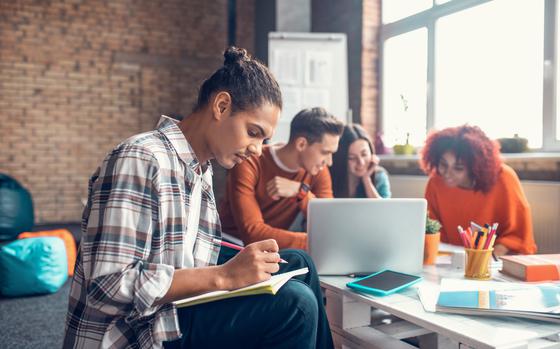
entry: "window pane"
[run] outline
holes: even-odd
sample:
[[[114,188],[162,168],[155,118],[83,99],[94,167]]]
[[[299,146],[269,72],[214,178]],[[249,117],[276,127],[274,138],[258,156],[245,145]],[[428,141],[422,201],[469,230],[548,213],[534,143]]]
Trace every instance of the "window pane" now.
[[[383,23],[388,23],[396,21],[408,16],[412,15],[430,8],[432,7],[432,0],[382,0],[382,17]]]
[[[395,144],[404,144],[408,133],[410,134],[410,144],[420,146],[425,138],[426,130],[426,90],[427,68],[427,31],[425,27],[411,32],[388,39],[384,46],[383,73],[383,122],[384,140],[387,146],[391,146]]]
[[[496,0],[485,4],[441,18],[436,24],[435,91],[435,125],[437,129],[467,123],[480,126],[491,138],[512,137],[516,134],[529,139],[529,147],[542,147],[543,48],[544,0]]]
[[[560,141],[560,13],[560,8],[557,7],[560,5],[556,4],[557,8],[556,10],[557,14],[556,19],[556,32],[555,30],[556,36],[556,118],[555,122],[556,126],[555,132],[556,136],[555,137],[556,141]]]

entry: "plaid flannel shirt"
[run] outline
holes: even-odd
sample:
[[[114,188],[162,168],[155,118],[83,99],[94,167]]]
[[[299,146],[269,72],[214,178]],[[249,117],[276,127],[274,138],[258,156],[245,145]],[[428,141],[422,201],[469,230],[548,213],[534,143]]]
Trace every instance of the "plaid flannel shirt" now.
[[[212,170],[209,162],[202,177],[195,172],[200,165],[186,139],[174,120],[163,116],[156,130],[131,137],[116,147],[105,159],[90,180],[88,202],[82,217],[82,237],[69,299],[64,348],[160,348],[163,341],[177,339],[180,335],[176,309],[173,304],[154,306],[154,302],[163,297],[169,289],[175,269],[208,266],[216,263],[220,247],[220,224],[212,188]],[[195,180],[202,180],[202,197],[193,199],[191,192]],[[199,222],[190,222],[189,217],[193,210],[193,202],[200,202]],[[198,224],[197,236],[187,236],[187,224]]]

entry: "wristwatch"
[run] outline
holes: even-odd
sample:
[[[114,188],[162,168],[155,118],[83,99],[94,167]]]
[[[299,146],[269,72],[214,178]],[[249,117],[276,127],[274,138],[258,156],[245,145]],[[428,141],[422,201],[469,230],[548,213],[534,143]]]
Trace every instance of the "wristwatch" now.
[[[304,199],[309,191],[310,190],[310,186],[307,184],[303,182],[302,181],[298,192],[298,193],[296,197],[298,201],[300,201]]]

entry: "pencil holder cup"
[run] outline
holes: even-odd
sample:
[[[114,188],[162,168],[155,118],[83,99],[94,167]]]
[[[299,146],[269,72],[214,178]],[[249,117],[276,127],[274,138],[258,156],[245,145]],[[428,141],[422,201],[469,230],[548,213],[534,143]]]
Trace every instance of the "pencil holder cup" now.
[[[493,249],[465,249],[465,277],[470,279],[483,280],[487,280],[491,279],[490,265],[492,256]]]

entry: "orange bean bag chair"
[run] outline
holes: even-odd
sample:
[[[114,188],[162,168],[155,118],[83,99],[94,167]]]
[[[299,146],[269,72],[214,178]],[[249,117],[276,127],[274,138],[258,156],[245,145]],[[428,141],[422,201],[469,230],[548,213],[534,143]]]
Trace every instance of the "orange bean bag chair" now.
[[[52,230],[33,232],[24,232],[18,235],[18,239],[22,239],[29,238],[50,236],[57,237],[61,238],[64,242],[66,248],[66,252],[68,261],[68,275],[72,276],[74,272],[74,267],[76,260],[77,256],[77,252],[75,240],[71,232],[66,229],[56,229]]]

